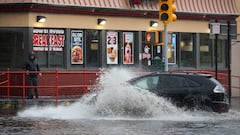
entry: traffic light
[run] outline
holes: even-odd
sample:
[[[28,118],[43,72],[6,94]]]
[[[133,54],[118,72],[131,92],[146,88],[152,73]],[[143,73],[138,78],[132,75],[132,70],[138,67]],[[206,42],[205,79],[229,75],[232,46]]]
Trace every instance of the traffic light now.
[[[176,11],[176,6],[172,4],[174,4],[176,0],[159,0],[159,4],[160,8],[159,13],[159,18],[162,22],[163,20],[164,25],[167,25],[169,22],[176,21],[177,17],[176,14],[173,13]]]

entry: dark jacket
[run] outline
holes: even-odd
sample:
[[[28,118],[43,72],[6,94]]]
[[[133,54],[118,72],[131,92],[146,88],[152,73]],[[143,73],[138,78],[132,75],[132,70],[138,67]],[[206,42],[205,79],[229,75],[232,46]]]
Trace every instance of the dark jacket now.
[[[38,64],[35,60],[35,55],[31,53],[29,56],[29,58],[24,65],[24,69],[28,71],[30,71],[29,76],[32,77],[37,77],[38,73],[37,72],[35,73],[32,72],[31,74],[31,71],[40,71],[39,65]]]

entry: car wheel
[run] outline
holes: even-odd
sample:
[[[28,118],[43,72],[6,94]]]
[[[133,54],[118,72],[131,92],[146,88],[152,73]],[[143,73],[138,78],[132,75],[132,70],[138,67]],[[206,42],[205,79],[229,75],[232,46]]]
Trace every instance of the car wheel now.
[[[202,104],[201,97],[197,95],[189,95],[185,97],[184,96],[183,102],[186,107],[191,110],[196,110],[197,108],[197,110],[201,109]]]
[[[212,108],[210,106],[210,101],[208,97],[199,95],[189,95],[185,97],[184,97],[183,101],[186,107],[191,110],[201,110],[208,111],[212,111]]]

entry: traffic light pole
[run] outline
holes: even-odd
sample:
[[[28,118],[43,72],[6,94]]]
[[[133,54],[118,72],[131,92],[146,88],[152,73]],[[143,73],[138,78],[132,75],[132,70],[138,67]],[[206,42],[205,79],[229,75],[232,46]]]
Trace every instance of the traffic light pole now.
[[[163,47],[164,47],[163,53],[164,65],[164,71],[167,72],[168,72],[168,36],[167,25],[169,22],[176,21],[177,17],[176,14],[174,14],[176,10],[176,6],[174,5],[172,4],[174,4],[176,0],[159,0],[159,18],[162,22],[163,20],[164,28],[164,43]]]
[[[168,25],[164,24],[164,51],[163,55],[164,53],[163,59],[164,57],[164,71],[167,72],[168,72],[168,37],[167,26]]]

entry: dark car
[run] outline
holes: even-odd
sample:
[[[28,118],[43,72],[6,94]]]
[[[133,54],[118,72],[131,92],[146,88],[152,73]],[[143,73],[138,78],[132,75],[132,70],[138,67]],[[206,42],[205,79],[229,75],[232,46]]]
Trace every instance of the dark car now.
[[[222,112],[228,112],[229,108],[229,102],[225,88],[215,79],[210,75],[205,74],[189,73],[153,73],[143,76],[137,77],[128,81],[130,85],[143,89],[149,90],[159,96],[162,96],[169,99],[173,103],[179,107],[182,107],[188,109],[199,109],[207,111],[212,111],[221,113]]]

